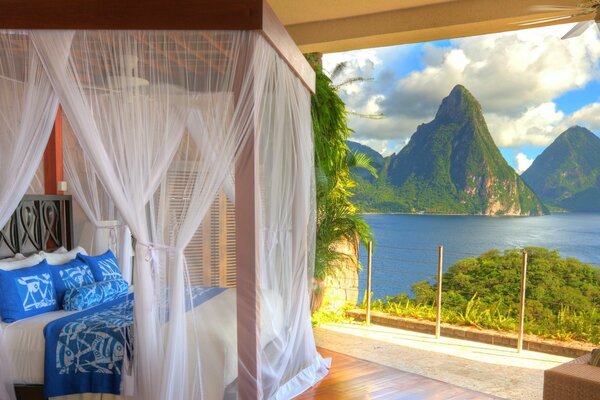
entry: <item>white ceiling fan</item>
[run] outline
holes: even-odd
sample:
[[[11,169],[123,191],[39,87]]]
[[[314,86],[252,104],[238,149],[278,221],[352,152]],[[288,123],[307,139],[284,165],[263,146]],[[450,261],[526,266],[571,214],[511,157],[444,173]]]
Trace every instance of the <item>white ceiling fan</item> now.
[[[140,87],[149,86],[149,81],[139,76],[138,71],[138,56],[131,54],[125,54],[120,57],[121,58],[120,62],[123,67],[124,75],[108,76],[108,85],[111,90],[119,90],[127,88]]]
[[[600,30],[600,0],[585,0],[574,7],[568,6],[561,6],[545,5],[533,6],[530,10],[538,12],[563,12],[566,14],[554,17],[540,18],[518,23],[521,26],[530,26],[550,22],[574,18],[593,14],[594,19],[577,23],[574,27],[565,34],[561,39],[566,39],[576,37],[582,34],[591,26],[596,24]]]

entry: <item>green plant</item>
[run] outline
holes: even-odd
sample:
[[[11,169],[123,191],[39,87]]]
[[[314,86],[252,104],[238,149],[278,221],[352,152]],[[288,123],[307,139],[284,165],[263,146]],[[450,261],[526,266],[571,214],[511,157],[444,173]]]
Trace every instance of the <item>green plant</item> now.
[[[353,319],[347,315],[347,311],[355,307],[355,306],[350,304],[346,304],[340,308],[331,307],[328,300],[326,298],[323,302],[322,306],[311,315],[311,320],[312,326],[319,326],[324,324],[333,323],[352,323]]]
[[[318,54],[306,55],[316,71],[316,90],[311,101],[313,126],[315,138],[315,164],[316,186],[317,218],[315,268],[315,278],[322,281],[327,276],[335,276],[341,260],[350,256],[336,250],[335,244],[343,240],[349,241],[356,244],[360,241],[366,243],[372,239],[371,230],[350,200],[355,182],[351,179],[349,169],[353,167],[365,168],[374,172],[368,157],[361,154],[350,152],[346,143],[351,131],[348,126],[348,112],[338,93],[338,88],[322,69]],[[359,262],[351,257],[353,262]]]

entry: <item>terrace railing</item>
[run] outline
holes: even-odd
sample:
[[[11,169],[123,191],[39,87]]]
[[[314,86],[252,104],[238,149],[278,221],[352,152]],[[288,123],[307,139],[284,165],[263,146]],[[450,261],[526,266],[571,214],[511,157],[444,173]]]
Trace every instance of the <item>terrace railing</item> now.
[[[441,336],[442,308],[444,253],[444,246],[441,245],[437,247],[437,266],[432,256],[433,249],[419,248],[408,248],[396,247],[390,248],[396,250],[404,250],[412,252],[420,252],[425,255],[420,259],[394,258],[378,257],[377,260],[384,261],[393,261],[402,263],[406,265],[417,266],[416,270],[409,271],[405,270],[400,272],[395,268],[376,266],[378,273],[385,272],[389,280],[392,281],[402,275],[417,276],[424,279],[435,280],[436,286],[436,300],[435,337],[439,339]],[[517,346],[518,353],[522,351],[524,334],[527,270],[527,252],[523,250],[522,257],[520,279],[519,312],[519,320]],[[365,295],[365,320],[367,325],[371,325],[371,313],[373,292],[372,288],[373,268],[373,243],[369,242],[367,248],[366,284]],[[477,255],[458,252],[448,252],[452,255],[466,257],[475,257]],[[474,298],[477,293],[468,293],[458,292],[468,298]],[[435,276],[432,269],[427,268],[435,265],[436,269]]]

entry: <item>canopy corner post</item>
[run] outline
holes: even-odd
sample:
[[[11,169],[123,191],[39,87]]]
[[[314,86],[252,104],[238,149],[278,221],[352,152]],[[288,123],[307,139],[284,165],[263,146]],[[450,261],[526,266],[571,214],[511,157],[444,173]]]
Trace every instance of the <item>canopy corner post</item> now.
[[[241,400],[255,400],[261,398],[260,367],[260,315],[258,243],[259,235],[257,212],[257,187],[256,124],[253,119],[249,124],[250,128],[238,152],[235,163],[235,198],[236,286],[237,336],[238,368],[237,398]],[[253,73],[249,67],[252,62],[256,38],[252,35],[245,39],[245,45],[237,62],[233,88],[235,102],[248,101],[246,97],[254,92],[254,84],[252,79],[246,80],[248,73]],[[254,112],[250,117],[254,119]]]
[[[252,131],[236,162],[235,183],[236,213],[236,255],[237,271],[236,276],[237,298],[237,329],[238,369],[238,399],[259,399],[259,385],[260,367],[259,318],[260,312],[258,298],[258,267],[256,247],[258,233],[256,224],[255,173],[255,157],[254,134]]]

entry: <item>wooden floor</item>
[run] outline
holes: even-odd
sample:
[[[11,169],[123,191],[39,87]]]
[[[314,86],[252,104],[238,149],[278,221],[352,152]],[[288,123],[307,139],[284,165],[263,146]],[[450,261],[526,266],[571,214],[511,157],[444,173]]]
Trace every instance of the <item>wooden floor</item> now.
[[[414,374],[405,372],[324,349],[319,349],[320,354],[326,358],[332,358],[332,364],[329,375],[317,385],[297,398],[302,400],[315,399],[337,399],[341,400],[358,399],[374,399],[415,400],[430,399],[440,400],[473,399],[496,399],[494,397]]]

